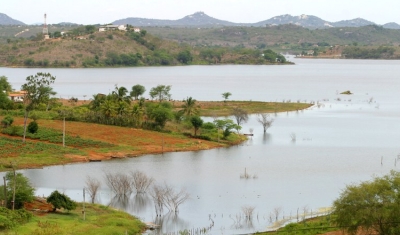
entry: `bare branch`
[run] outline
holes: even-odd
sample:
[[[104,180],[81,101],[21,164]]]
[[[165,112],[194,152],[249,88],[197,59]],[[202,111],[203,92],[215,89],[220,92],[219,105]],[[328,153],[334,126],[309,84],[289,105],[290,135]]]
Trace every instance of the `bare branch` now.
[[[258,119],[257,117],[258,122],[262,124],[264,131],[265,134],[267,130],[270,126],[271,127],[272,124],[274,120],[275,119],[269,118],[269,114],[265,113],[261,113],[263,114],[258,114]]]
[[[100,187],[100,182],[96,179],[92,178],[89,176],[87,176],[86,183],[86,188],[91,198],[91,202],[94,203],[97,193]]]

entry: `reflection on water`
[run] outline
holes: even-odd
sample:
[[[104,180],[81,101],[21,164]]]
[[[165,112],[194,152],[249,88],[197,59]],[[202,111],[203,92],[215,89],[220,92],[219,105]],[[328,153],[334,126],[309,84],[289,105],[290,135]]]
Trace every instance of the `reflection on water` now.
[[[151,199],[147,194],[143,193],[138,193],[133,196],[133,210],[135,213],[136,214],[140,214],[146,210],[150,205],[151,207]]]
[[[92,163],[49,167],[22,171],[37,188],[37,195],[48,195],[57,188],[75,200],[82,200],[82,189],[87,175],[96,178],[104,184],[104,172],[123,173],[140,170],[160,183],[166,182],[180,188],[185,188],[192,197],[179,207],[179,214],[164,212],[161,216],[157,216],[153,201],[148,194],[134,194],[128,197],[114,197],[106,187],[101,188],[97,199],[100,203],[122,209],[148,222],[152,221],[161,225],[161,229],[153,233],[160,234],[195,229],[205,229],[210,234],[241,234],[266,230],[276,220],[291,217],[306,207],[315,212],[322,207],[328,207],[346,185],[370,179],[372,175],[382,175],[400,167],[395,160],[399,154],[400,124],[400,61],[345,61],[305,60],[294,66],[200,66],[175,68],[92,70],[62,70],[71,81],[64,80],[67,86],[78,78],[78,86],[84,87],[79,71],[84,71],[95,86],[100,73],[112,71],[116,81],[101,79],[99,87],[112,87],[116,83],[122,86],[133,81],[131,76],[140,76],[134,81],[150,87],[164,82],[169,78],[172,86],[183,98],[191,96],[199,100],[220,99],[221,92],[230,91],[239,100],[285,101],[289,99],[315,101],[316,105],[303,112],[280,113],[274,116],[274,123],[265,134],[253,114],[241,130],[253,130],[254,136],[239,146],[192,152],[166,153],[162,155],[150,155],[134,158]],[[255,207],[252,219],[246,218],[242,210],[245,205]],[[245,168],[252,174],[256,174],[259,178],[246,180],[239,179]],[[338,91],[352,90],[353,96],[341,96]],[[5,69],[6,72],[21,73],[25,71]],[[278,217],[275,208],[280,208]],[[62,81],[63,74],[57,75]]]
[[[263,144],[269,144],[267,143],[271,142],[271,135],[268,133],[263,133]]]

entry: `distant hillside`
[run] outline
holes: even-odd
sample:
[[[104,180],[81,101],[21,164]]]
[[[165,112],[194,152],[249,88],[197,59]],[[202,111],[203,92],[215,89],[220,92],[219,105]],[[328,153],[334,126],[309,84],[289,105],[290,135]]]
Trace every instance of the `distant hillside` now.
[[[56,38],[47,40],[43,40],[43,35],[39,34],[31,39],[8,39],[7,42],[0,43],[0,66],[21,67],[97,67],[150,66],[162,66],[196,64],[276,64],[286,63],[286,60],[280,55],[273,53],[274,59],[263,57],[261,51],[254,49],[221,47],[217,48],[201,47],[196,48],[159,38],[152,35],[143,30],[136,32],[132,29],[128,31],[113,30],[109,31],[99,32],[97,28],[89,25],[71,29],[70,31],[66,32],[64,38]]]
[[[400,29],[400,25],[396,23],[392,22],[388,23],[387,23],[383,25],[384,28],[393,29]]]
[[[348,20],[344,20],[332,23],[331,24],[335,27],[360,27],[370,25],[377,25],[374,22],[368,21],[364,19],[360,18],[355,18],[357,19]]]
[[[209,16],[203,12],[197,12],[193,14],[186,16],[181,19],[175,20],[149,19],[145,18],[128,18],[114,21],[113,24],[129,24],[140,27],[170,26],[171,27],[208,27],[241,26],[265,27],[267,25],[277,25],[292,24],[303,27],[312,29],[316,29],[336,27],[360,27],[368,25],[376,25],[375,23],[361,18],[359,18],[348,20],[344,20],[336,22],[330,22],[315,16],[309,15],[292,16],[288,14],[284,15],[276,16],[266,20],[254,23],[235,23],[214,18]],[[383,27],[393,28],[394,26],[385,24]]]
[[[24,25],[26,24],[22,22],[14,19],[6,15],[7,14],[0,13],[0,25]]]
[[[351,45],[356,44],[360,46],[394,46],[400,50],[400,30],[392,29],[387,29],[380,26],[371,25],[360,27],[334,27],[323,29],[317,29],[313,30],[292,24],[263,27],[232,27],[210,28],[184,28],[162,27],[144,27],[148,32],[159,37],[177,42],[199,47],[210,46],[222,46],[254,48],[271,48],[278,52],[298,53],[317,48],[321,51],[331,51],[330,47]]]
[[[160,20],[156,19],[136,18],[128,18],[115,21],[112,23],[119,25],[123,24],[124,25],[128,24],[136,26],[193,26],[209,26],[207,27],[214,26],[233,26],[237,24],[233,23],[216,19],[207,15],[203,12],[196,12],[196,13],[184,17],[184,18],[176,20]]]
[[[277,25],[290,24],[292,24],[300,26],[307,28],[320,28],[333,27],[330,23],[319,18],[314,16],[303,15],[299,16],[283,15],[279,16],[277,16],[264,21],[263,21],[253,24],[255,26]]]

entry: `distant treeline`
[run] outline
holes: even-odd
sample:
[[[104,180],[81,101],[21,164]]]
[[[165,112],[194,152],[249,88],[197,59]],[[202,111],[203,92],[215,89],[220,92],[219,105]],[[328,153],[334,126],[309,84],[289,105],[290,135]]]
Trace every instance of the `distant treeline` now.
[[[396,50],[394,47],[382,46],[381,46],[377,48],[365,48],[357,46],[352,46],[350,47],[345,47],[342,52],[342,57],[346,58],[361,59],[393,59],[400,58],[399,55],[394,54]]]

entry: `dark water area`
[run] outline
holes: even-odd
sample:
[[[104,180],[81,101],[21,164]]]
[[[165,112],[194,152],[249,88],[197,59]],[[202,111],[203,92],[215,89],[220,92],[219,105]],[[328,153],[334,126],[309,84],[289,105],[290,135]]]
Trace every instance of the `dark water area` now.
[[[37,195],[48,195],[56,188],[76,200],[82,201],[82,192],[87,175],[103,182],[98,202],[120,208],[146,221],[156,221],[164,226],[157,232],[148,232],[156,234],[171,233],[187,229],[210,228],[207,234],[240,234],[271,229],[279,210],[279,220],[307,211],[308,215],[324,211],[348,184],[355,183],[388,173],[392,170],[398,170],[397,161],[400,151],[400,61],[326,60],[304,60],[294,59],[295,66],[244,66],[240,65],[139,68],[99,69],[45,69],[57,77],[55,89],[62,98],[86,96],[86,100],[95,93],[108,93],[116,85],[130,87],[136,84],[143,84],[148,90],[159,84],[172,85],[172,98],[180,100],[190,96],[198,100],[222,100],[222,92],[232,92],[231,100],[244,100],[314,102],[314,106],[304,111],[273,114],[274,123],[265,135],[254,114],[241,130],[246,133],[254,128],[254,136],[239,146],[202,151],[171,153],[110,161],[49,167],[22,171],[32,182],[37,189]],[[121,199],[115,198],[104,182],[104,173],[127,173],[139,170],[154,178],[157,183],[167,183],[178,190],[184,188],[190,195],[190,199],[180,206],[178,214],[164,212],[163,217],[157,217],[151,197],[147,194],[135,195]],[[20,69],[0,68],[0,75],[6,75],[14,87],[20,87],[26,76],[36,73],[39,69]],[[249,221],[244,218],[243,207],[254,207],[253,218]],[[240,178],[245,170],[254,177],[247,179]],[[349,89],[354,95],[338,94]]]

